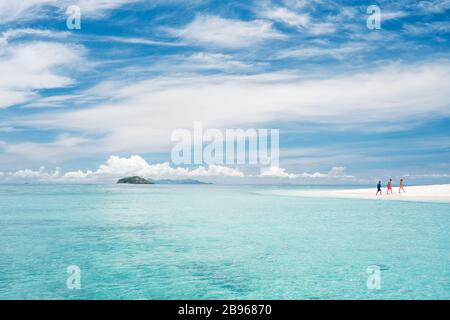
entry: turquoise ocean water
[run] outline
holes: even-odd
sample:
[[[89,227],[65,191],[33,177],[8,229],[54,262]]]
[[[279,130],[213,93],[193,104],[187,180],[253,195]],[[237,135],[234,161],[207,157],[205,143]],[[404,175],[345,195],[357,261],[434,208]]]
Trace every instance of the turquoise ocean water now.
[[[341,299],[450,299],[450,204],[338,199],[318,199],[272,195],[270,191],[275,187],[248,186],[152,186],[57,185],[0,185],[0,299]],[[366,268],[375,264],[381,268],[381,289],[369,290],[366,284],[368,277]],[[66,285],[70,264],[81,268],[81,290],[69,290]]]

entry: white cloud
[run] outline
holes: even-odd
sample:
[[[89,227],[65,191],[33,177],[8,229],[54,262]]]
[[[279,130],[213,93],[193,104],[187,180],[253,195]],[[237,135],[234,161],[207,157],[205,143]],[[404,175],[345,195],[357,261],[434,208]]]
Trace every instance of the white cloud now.
[[[0,25],[10,23],[14,21],[30,21],[45,18],[49,14],[47,9],[51,8],[52,9],[60,14],[64,14],[68,6],[73,5],[78,5],[81,9],[82,17],[96,18],[104,16],[108,11],[136,1],[138,0],[22,0],[18,1],[4,0],[0,0]]]
[[[99,41],[108,42],[116,42],[130,44],[134,44],[154,46],[169,46],[173,47],[178,46],[182,46],[183,44],[171,42],[167,42],[154,40],[148,38],[128,37],[113,36],[101,35],[87,35],[79,34],[77,35],[80,39],[85,40]]]
[[[345,167],[333,167],[328,173],[327,175],[330,177],[350,177],[348,176],[347,176],[345,171]]]
[[[111,156],[106,163],[101,165],[95,173],[97,175],[117,176],[126,175],[152,176],[156,176],[177,175],[187,174],[187,170],[183,168],[179,168],[173,169],[168,163],[164,163],[152,165],[149,165],[142,157],[138,156],[132,156],[129,158],[122,158],[115,156]]]
[[[21,170],[7,174],[8,177],[20,179],[33,180],[48,180],[46,181],[54,180],[58,179],[60,176],[60,169],[56,167],[55,171],[47,171],[46,172],[45,167],[41,167],[38,171],[35,171],[28,169]]]
[[[50,108],[55,108],[67,106],[70,101],[73,101],[81,97],[78,95],[53,95],[55,96],[41,97],[34,99],[31,103],[27,103],[26,106],[28,108],[39,108],[43,107],[47,108],[52,107]]]
[[[69,39],[75,41],[80,41],[113,42],[154,46],[184,46],[180,43],[159,41],[146,38],[133,37],[100,35],[85,33],[76,33],[68,31],[58,31],[47,29],[20,28],[18,29],[9,29],[3,32],[0,38],[0,44],[7,44],[8,40],[11,40],[26,37],[33,37],[33,39],[57,40],[61,41]]]
[[[71,171],[64,174],[62,178],[64,180],[83,180],[93,176],[93,172],[91,170],[85,171],[78,170],[76,171]]]
[[[107,181],[121,177],[138,175],[143,177],[157,179],[164,178],[171,178],[175,179],[182,178],[199,178],[228,177],[241,178],[245,177],[244,173],[237,168],[215,165],[211,165],[207,167],[200,166],[194,169],[178,167],[173,167],[168,163],[150,164],[139,156],[132,156],[128,158],[123,158],[116,156],[111,156],[106,163],[100,165],[96,171],[89,170],[85,171],[79,170],[62,173],[58,167],[53,171],[47,171],[44,166],[37,170],[26,169],[5,173],[1,173],[0,178],[7,180],[19,181],[25,180],[49,182],[80,181],[78,182],[89,181]]]
[[[240,60],[229,54],[202,52],[198,52],[190,55],[175,55],[165,56],[157,60],[158,61],[151,66],[146,70],[151,70],[157,72],[162,72],[167,75],[171,72],[180,73],[209,71],[210,70],[228,72],[236,72],[254,70],[254,68],[262,64],[254,63],[250,64]]]
[[[78,46],[74,46],[48,42],[33,42],[22,44],[0,46],[0,74],[9,76],[0,77],[0,108],[6,108],[15,104],[23,103],[39,97],[35,91],[41,89],[59,88],[68,86],[73,84],[74,80],[61,70],[62,67],[71,68],[75,66],[81,59],[83,55],[83,48]]]
[[[9,23],[16,20],[25,20],[34,19],[40,15],[44,6],[49,5],[57,1],[51,0],[24,0],[18,1],[4,0],[0,0],[0,24]]]
[[[98,170],[93,173],[93,175],[108,176],[136,175],[148,177],[197,177],[222,176],[243,177],[244,175],[240,170],[222,166],[212,165],[206,168],[201,166],[196,169],[191,170],[179,167],[173,168],[168,162],[151,165],[146,162],[141,156],[132,156],[129,158],[122,158],[115,156],[111,156],[106,163],[100,166]]]
[[[22,160],[25,158],[29,158],[37,161],[44,160],[51,163],[59,163],[65,160],[72,159],[79,149],[89,145],[89,140],[82,137],[72,136],[67,134],[63,134],[56,137],[54,141],[47,143],[24,142],[15,144],[2,143],[0,146],[7,154],[17,156]],[[95,150],[91,150],[93,153]]]
[[[110,10],[112,10],[126,5],[137,1],[139,0],[74,0],[76,1],[70,0],[66,0],[60,5],[63,9],[70,5],[78,5],[81,9],[82,14],[86,14],[87,16],[96,18],[101,17],[106,14]]]
[[[18,131],[20,130],[16,128],[11,126],[4,126],[0,125],[0,132],[7,133],[9,133]]]
[[[382,21],[389,20],[398,19],[404,17],[408,15],[406,12],[402,11],[393,11],[389,12],[382,11],[381,16]]]
[[[57,39],[63,39],[69,36],[70,34],[69,32],[51,31],[53,30],[44,29],[22,28],[18,29],[9,29],[3,32],[0,39],[0,43],[7,44],[8,40],[9,40],[26,36],[43,37]]]
[[[279,52],[278,58],[303,58],[307,59],[320,57],[319,58],[328,56],[337,59],[342,59],[346,56],[350,54],[354,54],[358,52],[362,52],[368,49],[368,47],[362,44],[350,44],[337,47],[314,46],[293,48]]]
[[[448,0],[432,0],[428,1],[419,1],[418,6],[418,7],[426,13],[441,13],[446,11],[450,9],[450,1]]]
[[[271,23],[263,20],[243,21],[235,19],[225,19],[217,16],[203,15],[198,15],[191,23],[180,29],[165,29],[170,33],[175,36],[179,37],[194,45],[219,46],[219,47],[237,49],[252,46],[263,42],[267,40],[280,39],[284,39],[287,37],[274,29]]]
[[[303,9],[306,7],[311,6],[317,3],[321,3],[323,1],[321,0],[283,0],[284,3],[287,7],[295,9]]]
[[[323,22],[325,23],[314,23],[310,24],[309,28],[309,32],[314,35],[322,35],[326,34],[333,33],[336,31],[336,27],[335,24],[331,23]]]
[[[191,171],[188,176],[193,177],[197,177],[212,176],[217,177],[221,176],[232,177],[245,177],[244,173],[240,170],[236,168],[232,168],[224,166],[216,165],[210,165],[206,168],[202,166],[201,166]]]
[[[450,32],[450,22],[446,21],[437,21],[435,22],[431,22],[411,24],[408,24],[404,26],[404,30],[412,35],[426,35],[432,33],[436,35],[437,34],[445,34]]]
[[[295,27],[300,29],[305,28],[311,23],[309,15],[304,13],[302,14],[298,14],[285,8],[278,7],[280,8],[272,8],[264,10],[265,11],[261,14],[265,17],[272,20],[282,22],[290,26]]]
[[[68,150],[54,142],[46,143],[8,144],[3,147],[7,153],[19,153],[23,157],[40,160],[63,159],[81,155],[155,152],[168,152],[173,145],[170,139],[172,131],[179,128],[192,128],[194,120],[202,120],[206,128],[265,127],[267,122],[290,121],[320,124],[346,129],[372,130],[406,130],[408,123],[427,120],[429,118],[450,115],[450,63],[446,60],[440,62],[406,66],[399,64],[389,65],[380,69],[371,68],[363,72],[331,75],[305,79],[297,73],[262,74],[251,76],[186,76],[153,78],[138,82],[106,82],[88,92],[90,96],[110,94],[102,100],[108,101],[92,108],[75,110],[63,110],[43,115],[27,117],[10,123],[11,126],[29,126],[41,129],[55,129],[67,132],[78,132],[81,137],[92,137]]]
[[[198,69],[214,69],[218,70],[237,69],[249,68],[251,66],[240,61],[236,60],[230,55],[221,54],[215,53],[211,53],[199,52],[201,53],[196,53],[181,60],[185,63],[180,66],[183,71],[183,66],[187,68]]]
[[[271,178],[287,178],[289,179],[308,178],[355,178],[346,174],[344,167],[334,167],[327,173],[322,173],[318,172],[312,173],[303,173],[299,174],[291,173],[287,173],[284,168],[276,167],[273,167],[266,169],[261,172],[260,177]]]
[[[123,157],[111,156],[106,163],[100,165],[98,169],[94,171],[90,170],[85,171],[79,170],[62,173],[59,167],[52,171],[45,170],[45,167],[41,167],[37,170],[26,169],[4,173],[0,172],[0,179],[7,181],[29,181],[52,182],[84,182],[107,181],[113,181],[118,178],[129,176],[139,176],[147,178],[157,179],[168,178],[172,179],[193,178],[216,178],[220,177],[243,178],[246,176],[240,169],[217,165],[211,165],[207,167],[201,166],[191,169],[180,167],[172,167],[168,162],[164,163],[150,164],[140,156]],[[272,167],[262,171],[259,177],[266,178],[279,178],[288,179],[311,178],[331,178],[335,179],[344,178],[354,178],[345,174],[345,168],[341,167],[334,167],[327,173],[303,173],[299,174],[287,173],[285,169],[277,167]]]
[[[269,19],[273,21],[280,22],[286,25],[297,29],[301,31],[305,31],[312,34],[318,35],[332,33],[336,31],[336,27],[335,24],[327,22],[314,22],[308,13],[298,13],[289,9],[281,7],[267,7],[267,6],[262,9],[258,10],[257,14],[264,18]]]
[[[281,178],[286,178],[293,179],[297,178],[297,175],[295,174],[288,174],[284,168],[276,167],[271,167],[268,169],[263,170],[261,174],[259,175],[262,177]]]

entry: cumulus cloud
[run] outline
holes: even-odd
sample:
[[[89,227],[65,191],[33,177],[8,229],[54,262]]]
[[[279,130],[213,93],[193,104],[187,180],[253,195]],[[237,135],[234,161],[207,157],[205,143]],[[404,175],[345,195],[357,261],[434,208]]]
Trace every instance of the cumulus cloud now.
[[[286,178],[293,179],[297,178],[297,175],[295,174],[288,174],[284,168],[276,167],[271,167],[268,169],[264,169],[262,173],[261,172],[260,177],[280,178]]]
[[[129,158],[123,158],[116,156],[111,156],[106,163],[101,165],[97,170],[91,174],[95,176],[111,176],[136,175],[155,178],[168,177],[204,177],[221,176],[244,177],[244,174],[238,169],[215,165],[211,165],[206,168],[202,166],[195,169],[190,170],[186,168],[178,167],[171,167],[169,163],[150,164],[141,157],[139,156],[132,156]]]
[[[262,20],[245,21],[234,19],[226,19],[217,16],[203,15],[198,15],[191,23],[180,29],[165,29],[174,36],[179,37],[192,44],[197,44],[209,46],[217,46],[225,48],[230,48],[234,49],[252,46],[268,40],[278,39],[282,39],[286,38],[283,34],[275,30],[270,22]]]
[[[345,167],[334,167],[328,172],[328,176],[333,177],[350,177],[348,176],[347,176],[345,171]]]
[[[224,166],[216,165],[210,165],[206,168],[202,166],[201,166],[196,169],[189,172],[189,176],[194,177],[203,177],[212,176],[217,177],[221,176],[234,177],[245,177],[244,173],[240,170],[236,168],[232,168]]]
[[[90,170],[85,171],[79,170],[62,173],[59,167],[52,171],[42,167],[37,170],[25,169],[6,173],[0,172],[0,179],[7,181],[27,181],[50,182],[85,182],[108,181],[127,176],[141,176],[147,178],[159,179],[166,178],[174,179],[193,178],[216,178],[220,177],[243,178],[247,176],[238,168],[234,168],[218,165],[201,166],[191,169],[180,167],[173,167],[168,163],[149,164],[146,160],[139,156],[124,157],[112,156],[104,163],[100,165],[98,169],[94,171]],[[288,173],[284,168],[276,167],[272,167],[261,171],[260,178],[277,178],[288,179],[311,178],[330,178],[334,179],[345,178],[355,178],[346,174],[344,167],[334,167],[327,173]]]
[[[111,156],[106,163],[100,165],[98,169],[94,171],[90,170],[85,171],[79,170],[62,173],[58,167],[53,171],[47,171],[44,166],[37,170],[26,169],[0,174],[0,178],[8,180],[26,180],[51,182],[78,181],[95,181],[108,180],[120,177],[137,175],[142,177],[159,179],[160,178],[198,178],[227,177],[242,178],[246,176],[240,169],[217,165],[210,165],[207,167],[202,166],[192,169],[177,167],[173,167],[168,163],[150,164],[139,156],[132,156],[128,158],[123,158],[116,156]]]
[[[45,167],[40,167],[40,169],[36,171],[29,169],[17,170],[19,171],[9,173],[3,176],[5,176],[16,179],[35,180],[42,180],[51,181],[56,180],[60,177],[61,173],[59,168],[57,168],[53,171],[46,171]]]
[[[92,176],[93,176],[93,171],[90,170],[86,171],[79,170],[75,171],[72,171],[65,173],[62,177],[63,180],[81,180],[86,179]]]
[[[269,167],[271,168],[265,169],[261,172],[260,177],[273,178],[285,178],[289,179],[308,178],[355,178],[346,174],[344,167],[334,167],[327,173],[322,173],[318,172],[312,173],[302,173],[298,174],[292,173],[286,173],[286,169],[278,167]]]

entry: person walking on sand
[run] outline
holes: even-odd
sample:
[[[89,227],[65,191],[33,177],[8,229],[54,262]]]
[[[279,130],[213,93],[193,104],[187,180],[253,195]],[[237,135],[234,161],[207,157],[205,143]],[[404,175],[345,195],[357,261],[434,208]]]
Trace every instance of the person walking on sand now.
[[[404,185],[404,179],[402,179],[404,178],[400,179],[399,189],[399,193],[401,193],[401,191],[405,192]]]
[[[377,191],[376,196],[378,196],[378,194],[382,195],[381,182],[380,180],[377,185]]]
[[[393,194],[392,183],[392,179],[389,179],[388,183],[387,184],[387,193],[388,195],[390,190],[391,194]]]

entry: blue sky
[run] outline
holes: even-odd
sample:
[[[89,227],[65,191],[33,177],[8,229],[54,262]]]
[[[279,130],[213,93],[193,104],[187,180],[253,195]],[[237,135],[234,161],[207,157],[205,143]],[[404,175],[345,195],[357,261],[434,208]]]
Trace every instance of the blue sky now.
[[[280,172],[274,174],[275,181],[287,180],[297,183],[368,183],[380,179],[405,177],[413,183],[450,182],[450,118],[449,1],[305,1],[301,0],[235,1],[181,0],[152,1],[126,0],[76,1],[26,0],[18,2],[0,0],[0,179],[19,177],[45,180],[60,179],[66,174],[81,179],[111,172],[122,174],[135,170],[149,174],[163,172],[178,175],[172,164],[156,165],[170,161],[171,132],[178,128],[192,128],[194,120],[202,120],[205,126],[213,128],[280,128]],[[72,4],[81,8],[81,30],[67,30],[66,10]],[[367,7],[378,4],[382,12],[381,30],[367,29]],[[220,167],[194,176],[205,177],[242,178],[241,174]],[[236,168],[252,181],[255,168]]]

